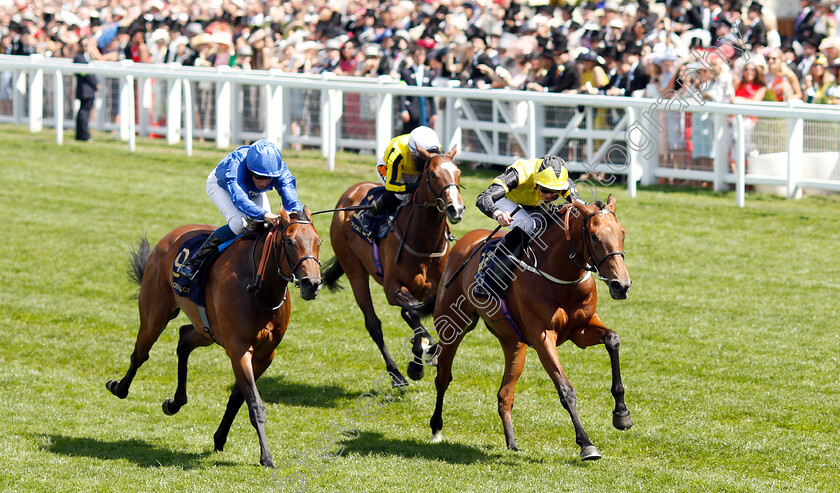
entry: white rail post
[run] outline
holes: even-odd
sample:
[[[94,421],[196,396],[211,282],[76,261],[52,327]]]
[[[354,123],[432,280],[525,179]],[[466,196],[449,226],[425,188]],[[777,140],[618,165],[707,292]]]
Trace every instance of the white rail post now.
[[[25,70],[21,69],[14,70],[13,84],[14,88],[13,99],[13,113],[14,123],[19,125],[23,124],[24,118],[24,98],[27,93],[27,85],[26,80],[27,74]]]
[[[445,112],[446,121],[444,125],[445,131],[444,137],[449,141],[445,144],[449,150],[456,145],[460,151],[463,151],[462,138],[462,129],[457,125],[459,109],[461,105],[461,99],[455,95],[450,95],[446,97],[446,114]],[[449,88],[451,89],[459,86],[459,81],[449,80]]]
[[[232,91],[231,84],[228,80],[224,82],[216,82],[216,96],[215,100],[216,122],[216,148],[228,148],[231,144],[231,123]],[[226,73],[230,71],[230,67],[224,66],[220,66],[216,68],[218,73]]]
[[[244,142],[243,133],[243,117],[246,100],[246,96],[245,85],[233,82],[231,84],[231,139],[232,145],[237,146]]]
[[[194,114],[194,110],[191,81],[187,79],[182,79],[183,87],[184,113],[184,128],[185,152],[187,156],[192,156],[193,152],[193,136]]]
[[[182,106],[182,80],[178,79],[167,79],[166,121],[167,129],[167,144],[172,145],[176,144],[180,141]],[[177,69],[181,64],[170,64],[172,68]]]
[[[65,117],[64,100],[64,86],[63,73],[57,69],[54,73],[55,84],[54,82],[54,108],[55,122],[56,142],[59,146],[63,144],[64,122]]]
[[[393,95],[389,93],[381,93],[377,95],[378,101],[378,108],[376,113],[375,146],[375,156],[381,156],[392,138],[393,126]],[[378,78],[379,85],[394,82],[390,76],[384,75]]]
[[[287,113],[284,102],[285,96],[284,86],[279,84],[264,84],[265,100],[265,105],[264,109],[265,119],[265,138],[270,141],[275,143],[282,149],[284,145],[285,136],[287,129]],[[271,69],[268,74],[272,76],[281,75],[285,72],[278,69]]]
[[[123,75],[119,77],[119,131],[120,139],[127,142],[129,139],[130,130],[133,126],[133,118],[129,116],[133,113],[133,109],[135,104],[134,97],[133,76]],[[120,64],[122,68],[127,69],[131,68],[133,64],[133,60],[122,60]]]
[[[538,152],[538,140],[537,135],[538,131],[537,124],[537,105],[532,101],[527,101],[527,120],[526,122],[528,130],[527,135],[527,144],[528,148],[527,151],[529,156],[541,156]]]
[[[713,114],[713,138],[712,143],[714,159],[713,170],[714,168],[713,189],[718,192],[725,191],[726,187],[725,180],[730,168],[729,160],[732,138],[728,122],[728,114]]]
[[[744,118],[741,114],[735,115],[736,136],[737,140],[736,151],[736,202],[738,207],[745,207],[745,155],[746,151],[745,147]]]
[[[150,127],[152,107],[152,101],[153,97],[152,84],[154,80],[147,77],[137,77],[137,86],[139,93],[137,111],[139,111],[139,131],[141,135],[148,136],[150,133]]]
[[[627,182],[628,194],[631,198],[635,198],[637,194],[636,176],[642,171],[642,164],[644,157],[642,153],[642,149],[636,149],[635,146],[630,145],[631,141],[628,135],[627,142],[629,165],[627,171]],[[635,123],[639,122],[638,115],[638,111],[633,107],[627,107],[627,114],[628,118],[627,125],[628,129],[633,128]]]
[[[136,111],[135,104],[136,96],[134,87],[135,79],[133,75],[126,75],[125,78],[126,79],[127,97],[130,103],[127,105],[128,123],[127,121],[129,150],[133,153],[136,149]]]
[[[29,90],[29,128],[30,132],[40,132],[43,128],[44,76],[43,69],[36,67],[32,72]],[[43,56],[39,54],[33,54],[28,57],[32,62],[37,63],[43,59]]]
[[[787,139],[788,143],[787,164],[787,198],[802,198],[802,189],[798,187],[799,181],[802,177],[802,163],[804,151],[804,122],[802,118],[789,118],[787,121]],[[790,101],[789,106],[794,107],[797,103]]]

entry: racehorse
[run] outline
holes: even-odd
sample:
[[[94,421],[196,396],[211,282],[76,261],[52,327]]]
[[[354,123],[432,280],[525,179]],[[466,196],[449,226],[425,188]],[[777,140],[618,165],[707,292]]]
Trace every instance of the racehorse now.
[[[128,371],[120,381],[108,380],[106,388],[119,398],[125,398],[138,368],[148,359],[150,350],[168,323],[183,309],[191,323],[181,326],[177,348],[178,364],[178,381],[174,398],[167,398],[162,405],[165,414],[174,415],[186,402],[187,364],[190,353],[196,348],[216,342],[224,348],[232,364],[235,381],[223,418],[214,436],[215,450],[222,451],[233,421],[243,402],[247,402],[251,423],[256,429],[260,445],[260,464],[273,468],[273,461],[267,445],[265,430],[266,412],[255,382],[270,365],[289,323],[291,304],[288,298],[288,282],[299,283],[301,297],[309,301],[317,296],[321,283],[318,261],[320,238],[313,225],[308,209],[304,208],[303,214],[280,212],[281,224],[259,233],[256,238],[237,240],[223,252],[207,273],[205,289],[206,312],[211,332],[204,332],[198,306],[185,297],[177,296],[173,289],[172,268],[184,242],[198,234],[212,232],[216,227],[205,225],[189,225],[180,227],[166,234],[152,250],[147,240],[142,238],[137,252],[133,252],[130,276],[140,285],[139,300],[140,326]],[[257,277],[257,262],[265,265],[263,281],[248,285]]]
[[[352,211],[339,211],[333,217],[330,232],[334,256],[321,271],[324,284],[333,291],[338,288],[337,280],[345,273],[351,285],[356,303],[364,314],[365,327],[381,352],[394,386],[404,386],[408,383],[399,371],[384,342],[381,323],[375,312],[371,297],[368,276],[372,277],[383,286],[389,304],[401,307],[401,315],[413,331],[412,348],[413,357],[408,366],[408,376],[415,380],[421,379],[424,372],[423,360],[424,349],[431,347],[433,339],[421,323],[422,316],[431,314],[435,296],[449,249],[446,220],[457,224],[462,218],[465,208],[460,192],[460,171],[452,160],[457,151],[454,146],[448,153],[431,154],[421,148],[417,149],[426,163],[410,202],[399,210],[386,237],[379,241],[382,275],[377,272],[373,246],[351,229]],[[340,198],[336,207],[343,208],[359,204],[375,183],[360,183],[350,187]]]
[[[468,262],[462,274],[450,286],[439,291],[434,316],[438,338],[438,371],[435,381],[437,393],[435,409],[430,421],[432,442],[440,442],[443,424],[442,413],[444,395],[452,379],[451,369],[454,356],[465,334],[474,328],[480,317],[501,343],[505,358],[505,369],[498,397],[498,407],[508,448],[517,451],[511,416],[515,385],[523,369],[528,345],[534,348],[557,390],[562,404],[571,416],[582,460],[600,459],[600,454],[583,429],[576,407],[576,395],[559,362],[556,347],[568,339],[581,348],[603,343],[610,357],[612,373],[611,391],[614,398],[613,425],[620,430],[629,429],[633,423],[625,404],[619,364],[619,336],[604,325],[596,312],[597,292],[591,271],[608,283],[611,298],[626,299],[631,282],[624,260],[623,246],[625,231],[615,215],[615,198],[610,195],[606,204],[599,201],[589,205],[577,199],[560,209],[552,206],[544,223],[533,237],[528,260],[521,261],[506,295],[507,307],[494,297],[482,302],[472,295],[472,284],[479,265],[477,257]],[[444,277],[447,281],[489,234],[487,230],[476,230],[467,234],[455,244],[444,269]]]

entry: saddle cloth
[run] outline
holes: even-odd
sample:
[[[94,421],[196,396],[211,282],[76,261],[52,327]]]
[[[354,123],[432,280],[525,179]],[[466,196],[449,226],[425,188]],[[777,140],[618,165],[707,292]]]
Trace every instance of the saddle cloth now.
[[[242,235],[240,235],[231,240],[222,244],[207,257],[201,266],[194,280],[192,281],[185,277],[177,274],[177,270],[189,257],[191,253],[199,249],[204,242],[210,235],[208,234],[199,234],[183,243],[173,263],[173,289],[176,294],[183,297],[188,297],[192,302],[201,307],[205,307],[205,282],[207,274],[215,260],[219,257],[221,253]]]

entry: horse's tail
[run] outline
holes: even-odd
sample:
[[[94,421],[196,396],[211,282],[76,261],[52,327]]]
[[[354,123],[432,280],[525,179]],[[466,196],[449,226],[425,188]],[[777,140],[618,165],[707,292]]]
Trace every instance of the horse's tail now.
[[[426,318],[433,315],[435,309],[437,296],[434,292],[430,299],[420,305],[417,312],[421,318]]]
[[[147,261],[151,253],[151,247],[145,235],[140,240],[137,249],[130,249],[130,265],[128,271],[129,280],[139,285],[141,285]]]
[[[335,291],[344,288],[337,282],[344,273],[343,269],[338,261],[337,257],[333,257],[322,266],[321,271],[321,276],[323,284],[331,291]]]

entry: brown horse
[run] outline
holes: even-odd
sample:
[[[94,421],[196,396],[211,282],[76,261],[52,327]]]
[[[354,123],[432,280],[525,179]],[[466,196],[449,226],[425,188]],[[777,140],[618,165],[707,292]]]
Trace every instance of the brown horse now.
[[[412,360],[408,366],[408,376],[415,380],[421,379],[424,371],[423,362],[424,349],[430,347],[433,340],[420,321],[424,315],[430,315],[448,251],[446,218],[453,223],[461,221],[465,208],[460,193],[460,171],[452,160],[457,151],[454,146],[449,153],[432,155],[420,148],[420,152],[426,163],[411,201],[396,216],[388,235],[379,242],[383,276],[378,276],[372,246],[351,229],[352,212],[340,211],[333,216],[330,232],[333,250],[337,256],[325,265],[322,274],[325,285],[332,290],[336,289],[338,280],[345,272],[352,287],[356,302],[363,313],[366,328],[382,354],[394,386],[408,385],[385,345],[380,321],[376,315],[371,297],[368,277],[372,277],[383,286],[389,304],[401,307],[401,315],[413,331],[412,346]],[[340,198],[336,208],[358,205],[375,183],[360,183],[350,187]]]
[[[227,248],[210,268],[206,278],[205,304],[212,334],[205,333],[197,306],[187,298],[175,295],[173,288],[172,266],[184,242],[197,234],[213,232],[214,227],[203,225],[182,226],[165,235],[152,250],[144,237],[133,256],[131,275],[140,284],[139,301],[140,326],[129,369],[120,381],[108,380],[106,388],[119,398],[125,398],[138,368],[148,359],[149,351],[170,320],[182,309],[192,323],[181,327],[177,349],[178,363],[178,382],[174,398],[167,398],[163,403],[163,412],[168,415],[176,414],[186,402],[187,364],[190,353],[196,348],[216,342],[224,348],[232,363],[235,381],[222,421],[214,436],[215,451],[223,450],[232,423],[243,402],[247,402],[251,422],[257,432],[261,449],[260,462],[263,466],[274,467],[265,436],[266,412],[255,382],[269,366],[288,326],[291,310],[287,286],[289,282],[299,282],[301,297],[308,301],[316,297],[321,283],[318,262],[320,239],[313,225],[309,211],[305,208],[303,214],[280,212],[282,224],[252,239],[240,239]],[[262,282],[249,286],[257,272],[257,266],[266,248],[265,272]]]
[[[615,215],[615,198],[610,195],[606,204],[599,202],[589,205],[577,200],[561,209],[553,209],[547,215],[547,224],[531,242],[533,247],[526,266],[520,263],[506,296],[509,313],[516,325],[511,325],[505,315],[505,306],[497,298],[479,302],[472,294],[472,284],[479,265],[478,256],[473,257],[459,277],[450,286],[439,291],[435,312],[435,324],[439,339],[438,348],[437,400],[434,413],[430,421],[433,442],[441,441],[443,398],[450,382],[453,358],[465,334],[474,328],[480,316],[491,332],[499,339],[505,354],[505,369],[498,397],[498,411],[502,421],[508,449],[517,450],[511,418],[515,384],[523,369],[527,347],[532,345],[556,387],[563,407],[570,413],[582,459],[599,459],[600,454],[583,429],[576,407],[576,395],[559,362],[556,347],[568,339],[581,348],[603,343],[610,357],[612,373],[611,391],[615,400],[613,425],[620,430],[629,429],[633,423],[625,404],[619,364],[619,336],[604,325],[596,312],[597,291],[588,269],[608,283],[613,299],[625,299],[631,283],[623,258],[624,229]],[[487,230],[475,230],[464,236],[454,247],[445,267],[444,278],[448,279],[466,260],[488,234]]]

